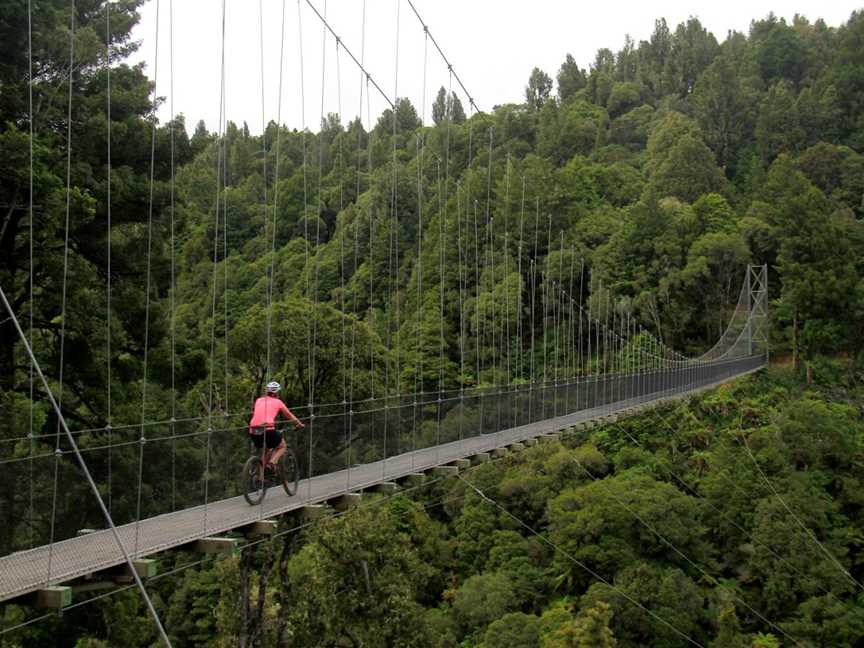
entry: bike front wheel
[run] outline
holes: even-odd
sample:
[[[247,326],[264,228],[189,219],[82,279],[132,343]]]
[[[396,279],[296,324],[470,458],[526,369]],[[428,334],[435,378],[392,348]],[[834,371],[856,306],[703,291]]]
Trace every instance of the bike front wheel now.
[[[297,493],[299,481],[299,468],[295,453],[288,447],[279,461],[279,469],[281,481],[284,489],[287,495],[292,496]]]
[[[254,455],[249,457],[245,463],[241,475],[241,488],[244,497],[248,504],[253,506],[261,502],[266,494],[267,486],[266,477],[263,473],[260,457]]]

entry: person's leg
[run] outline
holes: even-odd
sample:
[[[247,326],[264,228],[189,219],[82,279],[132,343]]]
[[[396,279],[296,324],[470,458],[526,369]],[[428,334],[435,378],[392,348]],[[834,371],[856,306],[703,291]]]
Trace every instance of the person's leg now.
[[[278,445],[272,454],[270,460],[271,464],[276,465],[281,458],[286,452],[286,446],[284,438],[280,440]]]

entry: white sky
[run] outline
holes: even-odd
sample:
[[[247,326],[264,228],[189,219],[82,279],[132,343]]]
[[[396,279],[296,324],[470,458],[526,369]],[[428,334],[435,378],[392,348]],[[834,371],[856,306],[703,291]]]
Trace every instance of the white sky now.
[[[522,101],[526,80],[535,65],[554,77],[568,51],[587,70],[596,50],[605,46],[617,52],[628,33],[637,41],[650,38],[656,18],[665,17],[671,30],[693,14],[722,42],[729,30],[747,31],[751,20],[765,17],[770,11],[789,20],[798,12],[813,20],[820,17],[833,27],[845,22],[854,9],[864,8],[864,0],[677,0],[582,2],[563,0],[413,0],[414,5],[482,111],[499,104]],[[324,80],[323,113],[341,112],[344,124],[359,113],[360,99],[360,71],[342,49],[337,60],[335,40],[328,34],[324,44],[322,23],[303,0],[284,0],[285,16],[281,104],[281,122],[295,128],[304,124],[316,131],[322,112],[322,67]],[[407,96],[430,123],[432,102],[439,87],[448,84],[447,69],[429,41],[424,85],[424,31],[406,0],[366,0],[365,66],[389,98]],[[219,130],[222,3],[217,0],[173,0],[173,112],[185,114],[189,135],[200,118],[211,131]],[[226,118],[241,124],[245,120],[254,134],[262,128],[262,76],[259,4],[256,0],[226,0],[225,53]],[[150,0],[142,9],[142,20],[132,36],[143,43],[132,61],[146,60],[150,79],[156,75],[157,3],[159,11],[157,94],[167,99],[159,116],[168,119],[172,100],[169,14],[172,0]],[[280,48],[283,43],[281,24],[283,0],[260,0],[263,10],[263,121],[276,120],[279,107]],[[328,21],[357,59],[361,58],[363,0],[311,0]],[[386,104],[373,87],[369,104],[373,124]],[[304,80],[300,77],[301,25]],[[398,69],[397,76],[397,7],[399,12]],[[467,113],[469,102],[459,92]],[[301,91],[305,94],[305,121]]]

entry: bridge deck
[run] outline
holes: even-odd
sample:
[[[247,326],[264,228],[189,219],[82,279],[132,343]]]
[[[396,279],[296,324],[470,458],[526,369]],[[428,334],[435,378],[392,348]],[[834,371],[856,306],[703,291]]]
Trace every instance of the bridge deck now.
[[[271,488],[261,506],[249,506],[241,496],[146,519],[118,527],[122,541],[132,558],[140,558],[235,529],[312,504],[323,502],[345,493],[365,489],[382,482],[393,481],[412,473],[426,470],[466,457],[559,430],[609,414],[628,411],[638,405],[683,397],[755,371],[758,366],[684,393],[654,393],[488,434],[418,450],[371,463],[301,481],[296,496],[288,497],[282,489]],[[124,560],[110,530],[100,530],[86,535],[12,554],[0,559],[0,601],[30,593],[49,585],[60,583],[122,564]]]

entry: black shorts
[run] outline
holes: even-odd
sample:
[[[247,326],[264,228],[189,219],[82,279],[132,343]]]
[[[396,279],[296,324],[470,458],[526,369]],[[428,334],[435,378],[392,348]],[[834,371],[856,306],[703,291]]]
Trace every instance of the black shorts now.
[[[267,430],[265,435],[257,434],[250,434],[251,437],[256,448],[261,449],[264,441],[266,438],[266,447],[269,449],[274,449],[280,445],[283,439],[281,431],[275,429],[271,430]]]

